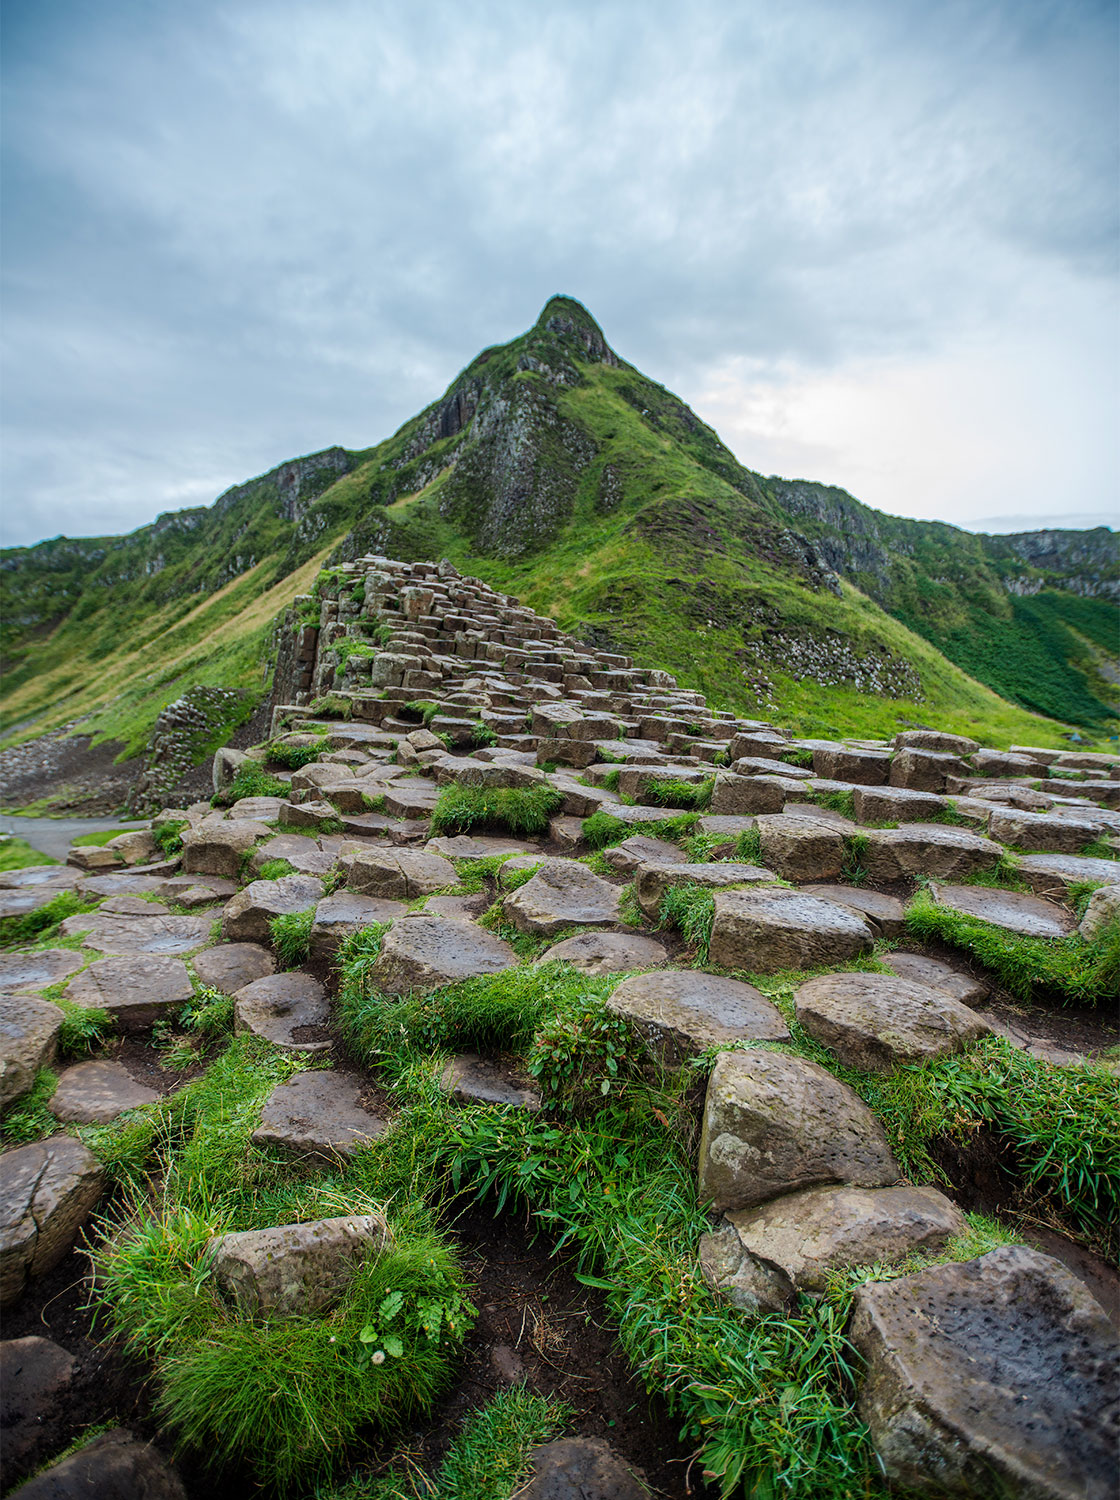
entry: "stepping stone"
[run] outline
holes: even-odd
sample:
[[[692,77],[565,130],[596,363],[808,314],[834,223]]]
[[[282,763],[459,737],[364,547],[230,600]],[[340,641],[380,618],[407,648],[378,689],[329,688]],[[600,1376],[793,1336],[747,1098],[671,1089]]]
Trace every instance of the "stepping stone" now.
[[[428,898],[423,907],[424,914],[441,916],[460,921],[471,921],[484,914],[490,903],[485,893],[461,896],[447,895],[436,895]]]
[[[621,874],[631,874],[644,865],[686,863],[687,857],[682,850],[667,841],[636,833],[620,843],[604,851],[604,858],[611,868]]]
[[[603,975],[658,966],[667,961],[669,952],[661,942],[641,934],[604,931],[579,934],[553,945],[536,961],[538,965],[553,962],[565,962],[590,975]]]
[[[1104,886],[1093,892],[1090,898],[1078,929],[1082,937],[1089,941],[1095,940],[1113,923],[1120,922],[1120,886]]]
[[[51,1065],[56,1055],[63,1014],[57,1006],[36,997],[15,998],[4,994],[0,999],[0,1111],[32,1090],[38,1069]]]
[[[250,983],[275,972],[275,958],[268,949],[256,943],[220,943],[197,954],[192,961],[199,983],[231,996]]]
[[[464,859],[473,860],[500,856],[505,854],[518,855],[530,854],[538,852],[535,846],[530,843],[494,836],[457,835],[450,837],[439,837],[429,840],[425,847],[425,852],[436,854],[449,859]]]
[[[55,895],[60,890],[73,888],[81,878],[80,872],[58,864],[30,866],[17,870],[0,872],[0,890],[21,889],[28,887],[51,886],[56,888]]]
[[[575,1437],[561,1439],[535,1448],[528,1456],[532,1476],[516,1492],[517,1500],[650,1500],[651,1493],[640,1471],[634,1469],[601,1439]]]
[[[959,878],[994,868],[1003,852],[1000,845],[975,833],[954,826],[914,823],[895,829],[868,829],[864,835],[868,847],[860,857],[869,879],[887,882],[924,875],[946,879]]]
[[[801,887],[802,894],[817,896],[839,905],[843,905],[869,919],[885,938],[892,940],[900,938],[905,934],[905,908],[899,898],[856,887],[829,885],[809,885]]]
[[[404,994],[411,990],[426,991],[476,976],[496,973],[516,965],[517,957],[513,949],[499,938],[473,923],[420,913],[395,922],[383,939],[372,973],[372,983],[386,994]]]
[[[904,952],[882,954],[881,962],[902,978],[947,993],[963,1004],[973,1008],[982,1004],[989,994],[990,986],[984,982],[942,960]]]
[[[719,817],[744,817],[756,814],[772,814],[781,812],[786,795],[780,780],[765,776],[739,774],[729,771],[718,771],[714,780],[710,808],[712,815]]]
[[[20,1493],[24,1500],[135,1500],[186,1500],[186,1492],[179,1477],[154,1447],[135,1438],[126,1429],[114,1429],[97,1437],[74,1453],[38,1473],[21,1488]]]
[[[169,882],[163,879],[135,872],[125,872],[81,877],[76,886],[77,893],[90,898],[110,898],[117,895],[140,895],[149,894],[162,899],[167,893],[166,888]],[[188,880],[185,885],[194,883]]]
[[[78,1005],[106,1010],[118,1030],[126,1033],[145,1030],[191,1000],[195,994],[186,967],[181,959],[161,956],[152,957],[120,956],[97,961],[69,982],[64,997]]]
[[[280,810],[285,804],[286,798],[267,796],[240,798],[229,810],[228,816],[230,820],[244,821],[248,820],[268,823],[278,819]]]
[[[700,1238],[700,1267],[706,1283],[738,1308],[756,1315],[783,1311],[799,1292],[826,1292],[830,1272],[864,1264],[894,1264],[915,1252],[936,1252],[967,1227],[961,1211],[935,1188],[906,1186],[867,1189],[847,1186],[815,1188],[781,1197],[757,1209],[729,1213],[721,1226]]]
[[[862,785],[885,785],[889,780],[892,756],[888,752],[857,749],[840,745],[829,747],[817,747],[812,752],[813,774],[818,777]]]
[[[310,957],[315,963],[329,964],[333,962],[344,939],[372,924],[387,924],[408,913],[408,905],[403,902],[382,900],[343,890],[323,898],[317,905],[310,940]]]
[[[16,993],[43,988],[61,981],[82,967],[85,960],[81,955],[66,949],[46,949],[30,952],[0,953],[0,985],[7,991]]]
[[[326,1311],[341,1299],[361,1262],[393,1247],[393,1237],[381,1215],[353,1215],[224,1234],[211,1239],[207,1247],[213,1281],[221,1297],[243,1317],[313,1315]]]
[[[200,885],[191,886],[174,896],[176,904],[189,910],[194,910],[214,905],[221,898],[209,887]]]
[[[65,885],[46,885],[40,884],[12,889],[0,889],[0,918],[18,917],[46,906],[60,894],[72,887]]]
[[[757,821],[763,863],[783,878],[794,881],[823,881],[841,874],[845,857],[845,847],[843,833],[823,819],[794,817],[784,814],[760,816]]]
[[[608,926],[619,922],[619,889],[576,861],[551,859],[524,885],[503,899],[504,915],[523,933],[551,936],[570,926]]]
[[[83,1124],[106,1123],[125,1111],[152,1102],[161,1096],[157,1092],[136,1082],[122,1064],[110,1061],[93,1060],[77,1064],[65,1070],[60,1077],[57,1088],[48,1105],[51,1112],[60,1122],[71,1122]]]
[[[609,1010],[626,1019],[664,1066],[679,1067],[708,1047],[725,1046],[740,1040],[788,1041],[789,1030],[779,1010],[753,986],[722,977],[695,971],[668,970],[629,978],[616,987],[607,1002]]]
[[[853,794],[855,816],[859,823],[893,822],[918,822],[935,817],[948,805],[944,797],[917,790],[893,787],[855,788]]]
[[[991,1027],[973,1011],[943,991],[891,975],[851,972],[818,976],[802,985],[795,996],[797,1018],[808,1033],[836,1054],[846,1066],[886,1074],[903,1064],[925,1062],[961,1051],[965,1044],[991,1032]]]
[[[1106,885],[1120,884],[1120,861],[1093,857],[1045,853],[1021,855],[1016,864],[1015,875],[1029,885],[1036,894],[1059,899],[1068,899],[1070,885],[1091,882]]]
[[[369,850],[343,857],[340,863],[348,887],[351,891],[385,900],[411,901],[458,884],[458,875],[452,863],[441,855],[417,851],[389,848]]]
[[[1073,931],[1076,922],[1071,912],[1035,895],[981,886],[949,885],[931,885],[929,891],[932,899],[940,905],[1022,935],[1047,938],[1060,938]]]
[[[332,1044],[328,1028],[330,1009],[323,986],[310,975],[297,971],[270,975],[254,981],[235,993],[235,1032],[239,1034],[247,1032],[263,1037],[285,1051],[313,1053],[329,1049]]]
[[[84,934],[83,946],[106,954],[123,955],[140,954],[163,955],[190,953],[208,941],[211,923],[207,916],[177,915],[134,916],[99,912],[68,917],[61,925],[60,931],[66,938]]]
[[[314,876],[292,874],[273,880],[257,880],[248,885],[227,903],[222,915],[222,936],[228,942],[271,943],[271,922],[278,916],[300,914],[317,905],[324,895],[322,881]]]
[[[440,1076],[439,1088],[457,1103],[502,1105],[532,1111],[540,1110],[540,1098],[528,1077],[518,1070],[488,1059],[483,1059],[473,1054],[463,1054],[449,1059]]]
[[[385,810],[392,818],[424,818],[434,811],[438,798],[438,790],[433,783],[405,782],[395,782],[385,792]]]
[[[337,826],[339,814],[332,804],[324,799],[314,799],[297,804],[288,802],[282,806],[278,821],[281,828],[287,831],[305,829],[318,831],[323,824]]]
[[[262,1148],[282,1147],[299,1154],[332,1160],[345,1159],[380,1136],[386,1127],[383,1119],[362,1109],[359,1102],[363,1082],[354,1075],[321,1070],[309,1070],[274,1088],[263,1105],[259,1125],[252,1135],[253,1143]]]
[[[980,749],[979,743],[973,739],[931,729],[912,729],[898,732],[894,738],[894,744],[900,751],[912,748],[964,757],[974,753]]]
[[[19,1299],[28,1280],[52,1269],[64,1258],[100,1197],[104,1180],[101,1164],[81,1142],[62,1133],[39,1142],[16,1148],[0,1155],[0,1307],[7,1307]]]
[[[109,898],[103,902],[100,908],[100,913],[112,913],[117,915],[140,916],[167,915],[169,908],[161,902],[143,898],[135,895],[118,895]]]
[[[258,839],[273,837],[274,830],[265,822],[253,819],[224,819],[213,821],[194,829],[184,828],[181,835],[183,844],[182,867],[185,872],[216,875],[233,880],[238,878],[242,856],[252,850]]]
[[[735,840],[739,834],[752,831],[756,821],[754,816],[717,815],[707,814],[701,816],[699,823],[699,832],[729,841]],[[678,850],[678,857],[683,860],[687,857]]]
[[[967,776],[967,770],[962,755],[920,747],[904,747],[895,755],[890,768],[890,783],[893,788],[906,789],[929,794],[939,794],[945,791],[948,776]]]
[[[1116,1482],[1116,1337],[1103,1310],[1082,1283],[1054,1259],[1022,1246],[1003,1246],[969,1262],[936,1266],[889,1282],[867,1284],[857,1291],[848,1335],[867,1364],[858,1404],[890,1481],[923,1494],[1030,1496],[1032,1500],[1113,1500]]]
[[[867,1188],[897,1184],[900,1174],[879,1120],[854,1092],[821,1066],[798,1057],[760,1050],[722,1053],[717,1059],[710,1078],[705,1102],[699,1158],[699,1196],[719,1212],[753,1207],[777,1196],[817,1185],[848,1184]]]
[[[1006,845],[1013,845],[1028,851],[1048,851],[1077,855],[1086,844],[1098,838],[1102,831],[1102,825],[1088,818],[1078,818],[999,808],[991,814],[988,826],[989,836]]]
[[[714,966],[772,974],[785,969],[803,969],[846,962],[872,949],[876,935],[866,921],[851,908],[781,887],[761,887],[747,890],[717,891],[709,957]]]
[[[27,1466],[46,1435],[46,1425],[59,1414],[60,1406],[70,1387],[75,1369],[75,1359],[64,1349],[47,1338],[31,1336],[0,1342],[0,1437],[3,1449],[5,1485],[18,1480]]]
[[[635,893],[642,911],[652,919],[658,919],[662,898],[671,887],[690,883],[714,890],[727,887],[770,883],[776,878],[774,872],[748,863],[724,862],[679,864],[640,866],[635,882]]]
[[[787,815],[794,818],[808,818],[820,823],[825,823],[845,834],[854,834],[859,832],[860,828],[853,820],[833,808],[819,805],[812,802],[787,802],[784,810]],[[812,782],[809,788],[815,792],[832,790],[832,783]],[[857,788],[845,787],[844,790],[854,792]]]
[[[256,846],[250,857],[249,866],[254,878],[258,877],[263,866],[272,860],[285,859],[292,867],[295,874],[323,877],[334,865],[334,856],[320,847],[315,838],[290,833],[278,835]]]

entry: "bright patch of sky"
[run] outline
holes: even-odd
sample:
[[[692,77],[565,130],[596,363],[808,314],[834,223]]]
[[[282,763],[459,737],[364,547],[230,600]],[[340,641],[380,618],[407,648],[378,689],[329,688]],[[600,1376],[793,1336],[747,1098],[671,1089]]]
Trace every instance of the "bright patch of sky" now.
[[[582,299],[623,356],[685,398],[751,469],[838,484],[879,509],[988,531],[1117,522],[1117,8],[1084,0],[758,0],[550,0],[478,0],[470,7],[438,0],[9,0],[4,12],[5,356],[3,519],[8,543],[126,531],[169,509],[208,503],[226,486],[331,443],[368,447],[438,395],[480,348],[523,332],[555,291]]]

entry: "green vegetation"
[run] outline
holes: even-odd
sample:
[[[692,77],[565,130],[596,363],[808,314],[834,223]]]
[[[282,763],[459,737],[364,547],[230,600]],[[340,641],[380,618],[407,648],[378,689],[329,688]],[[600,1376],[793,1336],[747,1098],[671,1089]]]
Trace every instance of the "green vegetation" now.
[[[103,847],[126,830],[119,828],[105,830],[81,835],[71,841],[73,846],[82,847]]]
[[[0,872],[15,870],[42,865],[50,865],[59,864],[57,860],[32,847],[26,840],[17,836],[6,836],[0,843]]]
[[[165,859],[172,859],[181,853],[183,846],[181,836],[183,829],[190,826],[188,821],[172,819],[153,827],[153,836]]]
[[[102,1043],[114,1024],[111,1015],[102,1008],[80,1005],[62,995],[52,996],[52,1002],[61,1010],[63,1018],[59,1033],[59,1049],[63,1057],[92,1052]]]
[[[1018,997],[1028,1000],[1046,993],[1069,1003],[1089,1005],[1114,1003],[1120,987],[1120,923],[1112,922],[1091,942],[1074,933],[1060,940],[1022,936],[934,902],[927,891],[919,891],[907,909],[907,933],[920,941],[937,940],[971,953],[974,958],[995,974],[1001,984]]]
[[[282,740],[275,740],[265,743],[265,763],[278,765],[292,771],[297,770],[318,760],[323,748],[321,742],[313,745],[287,742]]]
[[[257,873],[256,880],[274,881],[296,872],[293,867],[287,859],[275,858],[264,862]]]
[[[695,952],[696,963],[702,965],[707,963],[714,916],[714,897],[711,889],[691,881],[666,888],[659,907],[659,919],[662,925],[671,925],[677,927],[685,941]]]
[[[316,907],[312,906],[304,912],[281,915],[271,919],[269,924],[272,947],[283,969],[288,970],[298,968],[309,957],[311,933],[315,918]]]
[[[211,805],[215,807],[229,807],[244,798],[257,797],[287,797],[290,788],[286,782],[266,772],[261,765],[253,761],[248,761],[239,767],[230,785],[212,796]]]
[[[442,788],[431,818],[432,836],[467,833],[475,829],[499,829],[514,835],[530,837],[547,832],[550,820],[564,803],[563,795],[550,785],[543,784],[522,788],[478,788],[452,783]]]
[[[235,1003],[231,997],[212,987],[199,985],[194,999],[185,1006],[180,1015],[180,1022],[189,1031],[205,1039],[231,1034],[233,1029]]]
[[[650,782],[646,788],[646,794],[658,805],[700,812],[710,807],[714,782],[714,777],[695,784],[672,777]]]
[[[60,924],[69,917],[94,910],[100,902],[96,899],[88,900],[71,890],[64,890],[40,907],[24,914],[0,919],[0,947],[18,947],[33,943],[42,943],[57,939]]]

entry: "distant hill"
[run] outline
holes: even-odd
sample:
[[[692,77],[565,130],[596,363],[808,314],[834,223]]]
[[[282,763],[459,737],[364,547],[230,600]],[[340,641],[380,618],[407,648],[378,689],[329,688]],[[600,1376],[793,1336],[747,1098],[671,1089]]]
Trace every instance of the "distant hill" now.
[[[216,741],[268,693],[274,619],[298,595],[309,592],[322,565],[373,550],[410,560],[444,557],[592,639],[674,672],[719,705],[784,719],[802,733],[886,733],[915,722],[965,730],[988,742],[1049,742],[1074,726],[1089,736],[1114,731],[1117,707],[1116,608],[1120,577],[1116,535],[1106,529],[977,536],[946,525],[891,518],[822,483],[766,478],[745,468],[686,404],[616,356],[585,307],[557,296],[524,336],[482,352],[437,400],[377,447],[356,451],[334,448],[289,462],[224,494],[211,506],[170,513],[124,537],[56,540],[0,553],[5,731],[10,741],[73,722],[136,753],[144,748],[160,710],[193,686],[233,689],[202,738]]]

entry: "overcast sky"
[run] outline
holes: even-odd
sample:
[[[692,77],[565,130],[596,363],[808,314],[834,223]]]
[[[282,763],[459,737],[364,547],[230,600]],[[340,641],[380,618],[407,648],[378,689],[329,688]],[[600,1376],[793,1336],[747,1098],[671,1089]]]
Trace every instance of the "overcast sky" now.
[[[585,301],[620,354],[685,398],[752,469],[840,484],[879,509],[986,530],[1115,523],[1117,511],[1117,22],[1113,0],[472,0],[4,0],[4,518],[7,543],[125,531],[310,450],[375,443],[437,395],[480,348],[525,330],[554,291]]]

